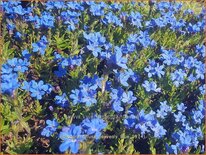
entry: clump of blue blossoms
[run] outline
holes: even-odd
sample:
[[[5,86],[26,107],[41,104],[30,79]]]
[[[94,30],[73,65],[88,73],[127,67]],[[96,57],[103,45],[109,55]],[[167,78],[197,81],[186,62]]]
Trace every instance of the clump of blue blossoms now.
[[[97,103],[96,97],[98,92],[98,88],[100,89],[102,87],[101,83],[102,81],[103,80],[96,75],[93,77],[87,77],[87,76],[82,80],[81,81],[81,86],[80,84],[79,89],[72,90],[72,92],[69,98],[73,100],[73,104],[76,105],[78,103],[85,103],[87,107]]]
[[[88,34],[84,33],[84,38],[88,41],[88,45],[86,46],[89,51],[92,51],[92,54],[96,57],[97,57],[99,52],[100,54],[102,50],[102,47],[106,41],[106,38],[99,33],[101,32],[97,32],[95,33],[90,33]]]
[[[61,96],[57,96],[59,95],[55,96],[55,103],[60,106],[63,107],[68,107],[69,102],[68,101],[67,97],[65,93],[64,92]]]
[[[44,36],[42,36],[40,40],[40,41],[37,42],[32,44],[33,50],[33,52],[38,52],[42,55],[46,54],[45,53],[46,48],[48,43],[47,38]]]
[[[154,62],[156,61],[151,60],[149,63],[149,66],[144,69],[148,74],[148,76],[149,78],[156,75],[157,76],[160,78],[166,73],[163,71],[164,65],[159,65],[161,64]]]
[[[51,120],[46,120],[46,122],[47,126],[42,130],[41,135],[44,136],[49,137],[56,131],[59,124],[55,119]]]
[[[185,70],[184,72],[182,69],[178,69],[180,70],[177,70],[173,73],[171,73],[171,80],[172,80],[174,85],[177,87],[182,84],[184,84],[184,79],[186,76]]]
[[[147,133],[153,134],[155,138],[160,138],[165,135],[166,135],[166,131],[159,123],[157,119],[154,114],[156,114],[152,111],[151,111],[147,114],[146,115],[144,110],[138,111],[134,108],[131,108],[130,110],[129,117],[124,120],[124,124],[129,128],[134,128],[135,130],[135,132],[140,132],[141,134],[141,136],[143,136]],[[136,117],[133,116],[137,115],[136,116]]]
[[[168,113],[172,111],[172,108],[171,107],[167,105],[167,101],[163,101],[165,102],[160,102],[160,109],[157,110],[157,117],[164,119],[166,115],[167,117]],[[181,108],[183,109],[184,107],[179,107],[181,106],[177,107],[180,109]]]
[[[205,49],[204,34],[206,10],[202,2],[194,2],[190,4],[186,2],[164,2],[153,0],[138,2],[72,1],[22,2],[24,1],[8,1],[0,2],[0,6],[3,10],[1,25],[2,32],[0,45],[1,53],[1,73],[0,82],[1,102],[0,109],[2,120],[1,124],[2,144],[2,152],[6,154],[57,154],[61,153],[74,154],[205,154],[205,69]]]
[[[61,152],[65,152],[66,150],[70,149],[72,153],[77,153],[79,149],[80,145],[80,141],[81,143],[85,138],[85,137],[82,133],[82,128],[81,126],[71,125],[68,127],[64,127],[60,133],[59,135],[60,139],[64,142],[59,146],[59,148]]]
[[[97,118],[87,119],[83,120],[82,125],[83,129],[84,128],[87,135],[94,135],[94,137],[96,140],[100,139],[101,133],[102,135],[101,131],[106,128],[107,124],[100,118],[96,117]]]
[[[45,83],[41,80],[38,82],[37,82],[33,80],[28,82],[26,81],[25,80],[22,84],[23,86],[21,88],[29,92],[30,92],[31,96],[31,97],[35,98],[39,100],[41,100],[44,95],[47,94],[51,93],[52,89],[52,86],[49,84],[43,84]]]
[[[144,80],[144,83],[142,85],[145,89],[147,92],[152,92],[150,91],[157,92],[161,92],[161,88],[158,88],[156,83],[153,81],[150,82],[146,80],[145,82]]]
[[[1,89],[2,93],[9,94],[9,95],[13,94],[16,89],[19,88],[20,84],[18,79],[19,75],[19,73],[23,73],[27,71],[30,64],[27,59],[15,58],[11,59],[8,59],[6,63],[2,65],[1,72]]]

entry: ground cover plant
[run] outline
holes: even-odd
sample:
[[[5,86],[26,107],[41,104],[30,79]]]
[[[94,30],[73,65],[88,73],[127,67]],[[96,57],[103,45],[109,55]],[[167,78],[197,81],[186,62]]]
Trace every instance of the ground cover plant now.
[[[204,39],[205,9],[202,2],[157,2],[153,1],[133,2],[96,2],[92,1],[78,2],[73,1],[67,2],[62,1],[26,2],[9,1],[0,3],[3,9],[3,14],[1,24],[2,37],[4,41],[1,58],[1,114],[0,131],[2,138],[2,151],[9,154],[32,153],[85,153],[89,154],[99,153],[104,154],[108,153],[141,154],[157,154],[204,153],[205,134],[204,120],[205,110],[204,100],[205,88],[204,79],[205,67],[204,63],[205,51]]]

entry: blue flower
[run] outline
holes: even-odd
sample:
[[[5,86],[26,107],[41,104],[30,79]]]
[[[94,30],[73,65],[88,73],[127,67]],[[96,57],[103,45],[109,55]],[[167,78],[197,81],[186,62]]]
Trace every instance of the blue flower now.
[[[65,68],[69,66],[69,63],[67,58],[62,58],[62,61],[58,64],[63,68]]]
[[[124,58],[122,52],[120,48],[116,46],[114,49],[114,53],[115,52],[110,58],[108,61],[108,65],[109,64],[116,66],[116,65],[124,69],[127,69],[128,68],[126,64],[127,64],[127,59],[125,56]]]
[[[61,96],[57,96],[59,95],[55,96],[55,104],[56,104],[62,107],[68,107],[68,102],[67,97],[65,93],[64,92]]]
[[[168,154],[177,154],[177,147],[178,146],[174,145],[169,146],[167,143],[166,146],[167,155]]]
[[[50,137],[56,130],[59,125],[59,124],[56,119],[51,120],[53,121],[49,120],[46,120],[46,122],[47,126],[45,127],[41,133],[42,136]]]
[[[197,65],[196,66],[195,72],[196,74],[196,79],[200,79],[204,80],[205,66],[205,64],[201,62]]]
[[[129,18],[128,18],[132,25],[137,27],[138,28],[142,27],[142,15],[138,12],[131,12],[129,16]]]
[[[85,76],[83,80],[81,80],[81,85],[80,83],[79,89],[72,90],[72,95],[71,93],[70,97],[73,101],[73,104],[76,105],[78,103],[85,103],[87,107],[88,106],[92,106],[90,105],[98,103],[97,102],[96,98],[97,92],[97,88],[101,88],[101,80],[103,80],[96,75],[94,75],[94,78]]]
[[[85,39],[90,43],[100,45],[104,45],[105,41],[106,43],[106,38],[103,36],[102,36],[100,32],[96,32],[87,34],[84,32],[83,34]]]
[[[185,107],[184,103],[180,103],[182,104],[177,104],[177,110],[179,110],[181,112],[185,112],[186,107]]]
[[[154,137],[156,138],[160,138],[164,136],[165,134],[166,136],[166,130],[162,127],[164,126],[161,126],[158,122],[153,128],[151,128],[153,132],[154,130]]]
[[[188,81],[193,82],[197,80],[195,76],[191,73],[188,77]]]
[[[131,104],[137,99],[134,95],[133,97],[133,92],[131,91],[126,92],[128,93],[125,92],[123,93],[122,98],[122,102],[126,103]]]
[[[128,128],[134,128],[137,122],[137,117],[138,119],[137,114],[138,114],[137,109],[136,107],[132,107],[128,109],[128,112],[126,118],[124,120],[124,125]]]
[[[61,12],[61,17],[64,22],[64,24],[68,25],[67,26],[67,30],[69,31],[73,31],[77,28],[76,26],[78,25],[79,21],[79,17],[81,14],[75,11],[72,11],[69,10]]]
[[[101,82],[102,78],[99,78],[96,74],[92,77],[85,76],[83,79],[82,81],[81,79],[81,83],[84,85],[85,85],[89,86],[91,90],[95,90],[99,87],[101,87]],[[80,84],[80,89],[82,87]]]
[[[23,57],[28,60],[30,59],[31,55],[28,51],[29,50],[23,50],[22,53]]]
[[[153,18],[149,21],[145,21],[147,22],[145,23],[148,28],[156,27],[161,28],[165,27],[168,23],[167,22],[165,19],[165,18],[160,17],[158,18]]]
[[[0,84],[2,93],[5,94],[12,95],[16,89],[20,86],[18,79],[18,75],[14,73],[10,73],[12,74],[5,74],[1,75],[1,82]]]
[[[70,9],[78,11],[84,11],[84,7],[83,7],[81,2],[80,2],[70,1],[72,2],[67,2],[67,5]]]
[[[60,132],[59,137],[63,142],[59,147],[59,150],[62,152],[64,152],[68,150],[69,149],[70,149],[72,153],[77,153],[79,149],[80,145],[80,142],[84,142],[82,141],[86,138],[85,137],[82,133],[82,128],[81,126],[77,126],[72,124],[72,125],[68,126],[70,127],[64,128],[63,127],[62,132]]]
[[[17,27],[12,23],[8,23],[7,25],[7,29],[10,31],[12,31]]]
[[[167,113],[172,111],[172,108],[171,107],[167,105],[167,101],[163,101],[165,102],[160,102],[160,108],[161,109],[157,110],[157,117],[159,117],[163,119],[165,118],[166,115],[167,117]]]
[[[88,88],[85,84],[84,86],[86,87],[82,87],[82,89],[86,89],[89,91],[85,92],[87,91],[82,91],[83,96],[82,97],[82,102],[86,104],[86,106],[91,106],[92,104],[96,104],[97,103],[96,96],[96,91],[94,90],[90,90],[86,88]]]
[[[150,46],[153,47],[156,45],[156,42],[150,38],[150,37],[148,33],[148,31],[140,31],[139,34],[130,34],[127,40],[127,45],[126,43],[127,49],[130,52],[134,52],[132,51],[136,50],[136,46],[141,50],[142,48],[146,48]]]
[[[61,60],[62,59],[62,55],[58,53],[55,51],[54,52],[54,60]]]
[[[123,27],[123,25],[120,19],[111,12],[110,12],[108,13],[107,13],[102,21],[103,23],[107,25],[108,24],[115,24],[113,25],[117,26]]]
[[[112,106],[115,111],[118,112],[125,110],[121,107],[122,94],[123,95],[124,90],[120,87],[116,88],[118,89],[112,89],[112,92],[110,93],[111,101],[113,104]]]
[[[157,92],[161,92],[161,88],[157,88],[157,84],[156,83],[152,81],[153,82],[150,82],[146,80],[145,80],[143,84],[142,85],[146,90],[148,92],[152,91]]]
[[[45,51],[47,47],[48,42],[45,36],[42,36],[42,37],[39,42],[33,43],[32,42],[33,52],[40,52],[41,55],[44,55],[45,53]]]
[[[181,19],[179,21],[177,20],[175,21],[174,19],[174,22],[171,22],[170,30],[171,29],[174,31],[181,32],[183,35],[185,32],[181,30],[186,26],[186,24],[185,20]]]
[[[22,89],[23,89],[30,92],[31,96],[32,97],[36,98],[38,100],[42,99],[42,96],[46,94],[51,92],[52,90],[52,89],[51,85],[47,84],[43,84],[45,83],[41,80],[38,82],[37,82],[33,80],[29,82],[25,81],[21,84],[23,84]]]
[[[186,72],[181,69],[176,70],[174,73],[171,73],[171,80],[172,80],[174,85],[177,87],[179,87],[180,84],[184,84],[184,78],[185,78],[187,74],[185,73]]]
[[[70,67],[77,66],[81,66],[82,62],[82,57],[80,56],[74,56],[69,58],[68,59],[68,60]]]
[[[83,95],[81,91],[77,89],[73,90],[72,90],[70,95],[70,99],[74,100],[72,102],[75,106],[77,103],[81,103],[82,101],[82,97]]]
[[[101,47],[98,46],[100,45],[97,45],[89,43],[89,45],[87,45],[87,49],[93,52],[92,53],[96,58],[100,52],[101,54]]]
[[[201,124],[204,118],[204,116],[200,110],[193,110],[192,113],[193,117],[192,115],[192,119],[193,119],[195,124]]]
[[[199,138],[203,138],[203,136],[202,132],[200,128],[194,129],[187,124],[185,127],[174,133],[173,133],[172,137],[175,141],[176,143],[174,148],[176,154],[178,153],[176,152],[184,153],[188,153],[190,148],[192,147],[197,148],[199,142],[198,140]]]
[[[184,123],[186,120],[186,116],[184,116],[179,110],[178,114],[174,114],[175,120],[175,122],[180,122]]]
[[[86,39],[89,44],[88,46],[87,44],[87,49],[93,52],[91,53],[96,57],[101,53],[102,49],[101,49],[106,42],[106,38],[101,35],[100,32],[86,34],[85,31],[83,34],[85,39]]]
[[[137,124],[136,124],[135,128],[136,130],[140,130],[142,136],[145,135],[145,134],[150,132],[149,128],[148,127],[147,125],[146,127],[146,123],[141,124],[143,123],[139,123]]]
[[[14,66],[14,71],[17,72],[22,72],[23,73],[28,70],[28,67],[30,63],[29,63],[27,59],[21,60],[23,59],[18,59],[18,61],[15,67]]]
[[[155,117],[155,113],[152,111],[149,112],[151,113],[145,114],[144,110],[141,110],[138,114],[138,118],[137,123],[135,127],[136,130],[140,131],[142,136],[146,134],[146,133],[150,133],[152,130],[154,133],[154,137],[159,138],[163,137],[166,133],[166,130],[160,125]]]
[[[113,3],[109,6],[113,11],[117,11],[122,10],[120,9],[124,6],[122,4],[114,2],[115,3]]]
[[[138,34],[130,34],[127,39],[127,42],[130,44],[136,44],[138,40]]]
[[[135,118],[138,118],[134,115],[133,114],[129,115],[125,120],[124,118],[124,125],[128,128],[133,128],[135,126],[137,119]]]
[[[22,72],[23,73],[28,70],[28,67],[30,64],[27,59],[21,60],[23,59],[12,58],[14,59],[8,59],[7,62],[7,64],[11,67],[9,68],[13,68],[13,72],[17,73],[18,72]]]
[[[137,131],[141,133],[141,136],[145,135],[146,133],[149,134],[154,133],[154,137],[156,138],[160,138],[164,136],[166,134],[166,130],[161,126],[155,117],[155,113],[154,111],[150,111],[150,112],[146,114],[144,110],[138,111],[136,107],[133,107],[128,110],[128,112],[127,116],[124,120],[124,125],[129,128],[135,128],[135,131]]]
[[[1,72],[2,73],[1,78],[1,89],[2,93],[10,95],[13,95],[14,91],[20,86],[18,78],[18,72],[22,72],[23,73],[28,70],[29,63],[27,59],[21,60],[23,59],[16,58],[12,58],[14,59],[8,59],[6,63],[2,65]]]
[[[44,4],[46,5],[46,10],[56,9],[60,9],[65,8],[64,2],[52,1],[48,1]]]
[[[156,74],[159,78],[162,78],[160,77],[166,73],[163,71],[164,65],[159,65],[159,64],[158,62],[155,68]]]
[[[40,18],[35,18],[37,19],[36,22],[36,26],[35,24],[36,28],[42,27],[47,28],[53,28],[54,27],[54,23],[55,19],[49,12],[43,12]]]
[[[122,95],[124,91],[121,87],[116,88],[118,89],[112,89],[112,92],[110,94],[112,100],[121,100],[122,99]]]
[[[196,51],[195,49],[196,53],[197,53],[201,55],[203,56],[201,57],[205,57],[205,46],[203,45],[198,45],[200,44],[196,45]]]
[[[13,68],[7,63],[6,63],[2,65],[1,70],[2,75],[8,74],[12,74],[13,72]]]
[[[149,46],[153,47],[156,46],[156,42],[150,38],[148,31],[140,31],[139,34],[138,38],[138,42],[139,46],[141,46],[145,48],[149,47]]]
[[[200,85],[199,89],[202,95],[205,95],[205,84],[201,86]]]
[[[19,5],[14,7],[13,8],[13,13],[15,13],[22,16],[23,15],[26,13],[24,9],[24,7],[23,9],[21,5]]]
[[[90,8],[90,12],[91,12],[93,16],[103,16],[104,14],[104,8],[105,6],[100,4],[96,4],[95,3],[91,4]]]
[[[138,114],[139,119],[138,117],[139,123],[144,123],[145,122],[154,120],[155,118],[154,114],[156,114],[152,111],[149,112],[151,113],[145,114],[145,112],[143,108]]]
[[[101,134],[101,130],[105,129],[107,125],[104,121],[103,119],[96,117],[98,118],[94,118],[90,120],[88,119],[83,120],[82,125],[82,127],[86,129],[86,134],[90,135],[94,135],[96,140],[98,140],[100,138]]]
[[[196,33],[201,31],[201,27],[197,24],[192,23],[194,24],[190,23],[189,23],[187,27],[187,31],[191,33]]]
[[[118,82],[120,82],[123,86],[128,87],[129,86],[128,82],[127,82],[132,75],[134,75],[134,74],[131,70],[130,68],[127,72],[126,70],[123,72],[119,72],[116,70],[114,70],[115,74],[116,77]]]
[[[189,69],[193,68],[194,67],[195,67],[196,62],[197,64],[197,59],[191,56],[187,59],[185,59],[184,63],[184,67],[188,68]]]
[[[121,101],[117,100],[114,100],[112,106],[113,110],[117,112],[120,112],[124,110],[124,109],[121,105]]]
[[[122,45],[121,47],[122,51],[124,54],[133,53],[136,49],[136,45],[134,44],[132,44],[128,42],[127,41],[126,45]]]
[[[156,75],[160,78],[162,78],[160,77],[166,73],[163,71],[164,65],[159,65],[159,63],[157,63],[153,60],[150,60],[149,62],[149,66],[144,69],[148,74],[148,76],[149,78],[153,76],[154,75]]]
[[[179,61],[175,54],[175,51],[171,50],[166,50],[161,47],[161,53],[162,51],[161,58],[163,61],[163,63],[169,66],[172,65],[178,65],[179,63]]]
[[[61,67],[62,66],[58,66],[58,70],[54,71],[54,74],[58,77],[62,77],[66,75],[67,74],[67,70],[66,69]]]
[[[14,36],[16,39],[21,39],[22,34],[20,32],[16,32]]]

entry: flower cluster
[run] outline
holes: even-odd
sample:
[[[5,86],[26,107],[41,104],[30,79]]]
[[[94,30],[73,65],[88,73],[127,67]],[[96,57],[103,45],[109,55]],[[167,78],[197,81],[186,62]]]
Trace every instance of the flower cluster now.
[[[191,119],[188,123],[185,118],[189,116],[185,116],[181,113],[184,113],[186,109],[186,108],[183,103],[177,105],[177,109],[179,117],[179,119],[177,119],[177,115],[174,114],[175,118],[176,117],[175,121],[177,122],[181,122],[182,126],[182,127],[172,134],[173,143],[170,147],[168,144],[166,145],[167,153],[174,153],[176,154],[180,152],[185,153],[190,152],[188,151],[192,148],[197,148],[199,143],[199,139],[200,139],[204,138],[203,133],[200,127],[196,127],[196,124],[198,124],[204,120],[202,120],[204,117],[205,112],[203,109],[204,105],[204,101],[200,100],[199,102],[199,106],[187,115],[193,115],[192,120]]]
[[[124,120],[124,124],[129,128],[134,128],[136,132],[140,132],[142,137],[144,135],[147,133],[149,133],[153,132],[155,138],[160,138],[166,135],[166,130],[160,125],[158,121],[155,117],[155,113],[152,111],[151,111],[147,114],[146,115],[144,110],[142,110],[138,112],[136,108],[134,107],[133,107],[129,109],[128,114],[129,114],[127,118]]]
[[[42,96],[46,95],[44,94],[49,94],[52,90],[52,86],[49,84],[43,84],[45,83],[41,80],[38,82],[37,82],[33,80],[29,82],[25,81],[22,83],[23,85],[21,88],[24,90],[28,91],[29,92],[30,92],[31,97],[35,98],[39,100],[43,99],[42,98]]]
[[[81,56],[75,56],[67,58],[64,57],[64,58],[60,55],[55,52],[54,51],[55,59],[56,60],[53,60],[58,62],[58,70],[55,70],[54,73],[57,77],[63,77],[67,74],[68,70],[69,69],[73,69],[78,66],[81,66],[82,62],[82,60]]]
[[[28,69],[29,64],[30,64],[27,59],[14,58],[12,59],[8,59],[6,63],[2,65],[1,72],[1,89],[2,93],[9,94],[9,95],[13,94],[16,89],[20,86],[18,79],[18,73],[23,73],[27,71]]]
[[[72,102],[75,106],[78,103],[85,103],[87,107],[88,106],[91,106],[92,104],[96,104],[97,102],[96,98],[97,94],[97,89],[102,87],[101,84],[102,79],[96,75],[92,78],[93,77],[88,77],[86,76],[81,82],[79,89],[72,90],[71,92],[70,99],[71,99],[74,101]]]
[[[88,136],[86,135],[95,135],[95,138],[96,140],[100,138],[101,134],[101,130],[105,129],[106,125],[107,125],[102,119],[98,117],[94,117],[93,119],[86,119],[82,121],[81,125],[77,126],[73,124],[67,127],[64,127],[60,133],[59,137],[63,142],[59,147],[60,151],[63,152],[65,152],[69,147],[72,153],[77,153],[79,149],[80,145],[80,141],[81,142],[85,141]]]
[[[44,36],[42,36],[40,40],[41,41],[35,42],[37,43],[32,43],[33,51],[34,52],[40,52],[41,55],[44,55],[45,53],[46,48],[48,43],[47,38]]]
[[[62,107],[68,107],[69,101],[68,103],[67,97],[65,93],[64,92],[61,96],[57,96],[59,95],[55,96],[55,104],[56,104]]]
[[[46,120],[46,122],[47,126],[42,130],[41,135],[43,136],[50,137],[56,130],[59,124],[54,118],[51,122],[51,120]]]
[[[21,124],[17,134],[20,138],[12,140],[15,142],[22,138],[21,135],[27,135],[32,142],[27,146],[32,149],[30,153],[41,153],[44,147],[46,153],[74,153],[139,154],[143,153],[162,154],[185,154],[192,153],[196,154],[203,153],[204,141],[204,121],[205,111],[204,107],[205,83],[205,66],[204,62],[205,56],[204,32],[205,20],[205,8],[197,5],[198,9],[180,2],[158,2],[151,0],[147,2],[131,2],[125,3],[115,2],[75,1],[19,2],[0,2],[4,12],[2,23],[3,36],[5,43],[3,47],[1,75],[1,90],[3,97],[4,116],[8,114],[8,107],[14,103],[19,102],[19,107],[11,108],[13,118],[3,122],[3,129],[9,127],[15,130]],[[14,150],[9,141],[4,144],[6,153],[13,153],[24,145],[16,144]],[[40,140],[50,141],[46,147],[42,145],[40,150],[35,146]],[[30,134],[28,129],[33,121],[35,125],[31,130]],[[138,147],[140,143],[146,144],[142,148]],[[46,125],[42,125],[42,120],[46,120]],[[25,131],[29,133],[18,134]],[[7,115],[4,119],[10,119]],[[9,130],[2,132],[7,134]],[[113,137],[108,140],[107,136]],[[197,4],[201,2],[193,2]],[[26,119],[22,119],[25,115]]]

